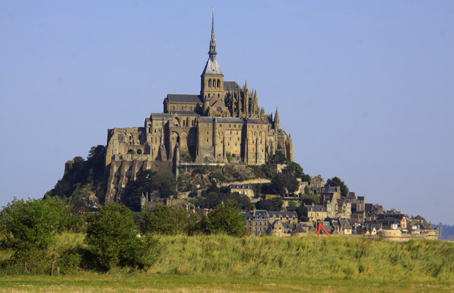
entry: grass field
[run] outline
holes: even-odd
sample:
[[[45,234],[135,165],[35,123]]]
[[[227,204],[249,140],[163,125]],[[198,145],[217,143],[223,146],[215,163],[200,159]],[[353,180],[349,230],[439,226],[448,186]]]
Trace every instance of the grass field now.
[[[211,276],[184,276],[140,274],[111,274],[97,275],[93,274],[51,277],[47,276],[0,276],[0,292],[186,292],[292,292],[454,292],[454,282],[424,281],[387,281],[356,279],[332,279],[326,276],[320,276],[320,278],[281,278],[259,277],[233,277]]]
[[[190,237],[180,235],[159,237],[162,247],[161,255],[153,267],[147,271],[133,271],[117,268],[106,274],[80,270],[68,275],[53,276],[37,275],[15,275],[6,270],[0,272],[0,292],[454,292],[454,243],[449,242],[420,240],[403,243],[343,237],[309,237],[289,239],[270,237],[236,238],[223,235]],[[59,237],[53,251],[58,247],[75,245],[83,241],[83,234],[66,234]],[[0,251],[0,259],[7,259],[11,253],[7,251]]]

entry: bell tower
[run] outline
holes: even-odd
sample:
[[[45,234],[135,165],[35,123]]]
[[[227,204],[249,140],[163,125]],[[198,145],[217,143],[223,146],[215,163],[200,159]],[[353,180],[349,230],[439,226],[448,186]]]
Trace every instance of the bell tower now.
[[[218,62],[216,58],[217,53],[216,50],[216,41],[214,29],[214,8],[212,8],[212,27],[210,43],[209,52],[208,51],[209,56],[208,60],[201,76],[201,98],[209,100],[214,97],[223,99],[225,94],[224,89],[224,75],[223,75]]]

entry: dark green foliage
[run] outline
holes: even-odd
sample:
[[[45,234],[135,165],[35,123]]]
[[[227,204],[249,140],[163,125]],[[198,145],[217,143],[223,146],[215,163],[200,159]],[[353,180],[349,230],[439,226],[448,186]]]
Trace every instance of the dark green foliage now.
[[[150,267],[155,262],[158,251],[157,249],[158,241],[148,236],[138,237],[138,232],[134,224],[134,215],[131,210],[121,204],[113,203],[109,203],[98,208],[96,212],[91,214],[88,218],[87,234],[84,242],[89,246],[89,250],[92,257],[91,261],[91,265],[97,270],[105,272],[116,266],[125,267],[125,266],[142,269]]]
[[[211,186],[207,191],[207,193],[214,192],[212,193],[220,194],[220,190],[217,186],[215,181],[213,179],[211,182]]]
[[[46,199],[37,199],[19,200],[15,199],[5,207],[0,214],[0,218],[3,224],[2,232],[4,236],[3,247],[14,250],[13,261],[18,262],[40,263],[48,259],[47,251],[48,247],[54,243],[54,236],[64,231],[68,225],[68,220],[69,210],[60,198],[51,198],[47,197]]]
[[[307,182],[311,182],[311,176],[307,174],[305,174],[301,177],[302,181]]]
[[[339,186],[340,188],[342,198],[343,197],[347,197],[349,193],[349,190],[346,184],[338,177],[334,177],[332,178],[327,180],[326,185],[333,186]]]
[[[240,237],[248,234],[248,230],[245,225],[246,221],[240,213],[242,211],[235,207],[234,203],[228,200],[222,204],[217,206],[215,210],[208,213],[206,217],[202,218],[201,226],[203,231],[208,234],[217,234],[221,233],[226,234],[232,236],[236,236]]]
[[[56,262],[56,266],[60,267],[60,274],[67,274],[71,273],[75,271],[80,267],[84,250],[81,245],[77,245],[73,247],[60,247],[58,250],[59,257]]]
[[[307,208],[303,205],[301,205],[295,208],[295,212],[296,212],[300,221],[309,221]]]
[[[271,157],[269,162],[272,164],[286,164],[288,161],[285,155],[280,151],[276,151],[274,155]]]
[[[176,187],[177,183],[175,177],[172,173],[166,172],[162,172],[158,173],[150,170],[142,170],[137,173],[136,180],[133,184],[132,188],[129,192],[125,204],[132,209],[136,211],[140,211],[140,201],[141,195],[147,193],[147,192],[151,194],[154,191],[158,191],[160,197],[165,198],[176,195],[177,194]]]
[[[271,179],[272,178],[276,175],[277,171],[276,170],[273,166],[268,164],[264,164],[263,166],[262,164],[261,170],[266,177]]]
[[[304,174],[303,169],[298,163],[294,162],[289,162],[286,167],[282,172],[285,174],[291,174],[295,176],[297,178],[301,178]]]
[[[164,205],[157,205],[152,208],[146,208],[141,212],[140,231],[142,234],[151,233],[155,233],[165,235],[175,235],[181,233],[191,234],[195,229],[196,224],[198,220],[198,215],[181,210],[172,208]]]
[[[83,208],[87,208],[87,200],[90,193],[95,194],[97,190],[104,188],[103,184],[106,152],[106,146],[100,145],[91,147],[86,162],[82,157],[78,156],[74,157],[73,163],[67,163],[65,166],[65,173],[62,179],[58,181],[54,188],[45,194],[52,197],[57,196],[66,200],[66,202],[78,209]]]
[[[209,192],[204,198],[198,197],[190,201],[195,205],[200,208],[214,208],[219,205],[223,202],[225,202],[229,200],[233,202],[236,207],[243,210],[250,210],[251,206],[250,198],[246,195],[242,195],[236,192],[234,193],[226,193],[218,194],[214,192]]]
[[[294,175],[291,174],[279,173],[272,178],[272,187],[276,195],[277,194],[278,194],[282,196],[288,193],[291,194],[298,190],[299,186],[299,184]]]
[[[215,172],[211,174],[211,177],[217,179],[218,181],[225,182],[227,181],[227,178],[221,173],[223,172]]]
[[[313,204],[317,204],[315,205],[321,204],[321,200],[320,196],[316,194],[312,194],[309,187],[307,186],[305,186],[304,191],[304,193],[301,198],[302,202],[308,205]]]
[[[259,201],[255,204],[257,210],[277,211],[281,211],[282,201],[280,198],[276,198],[274,199],[263,199]]]

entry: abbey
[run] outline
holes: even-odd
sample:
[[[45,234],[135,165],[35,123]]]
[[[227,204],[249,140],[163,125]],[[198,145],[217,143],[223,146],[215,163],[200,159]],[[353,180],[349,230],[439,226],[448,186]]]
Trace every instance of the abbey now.
[[[280,127],[278,109],[274,115],[265,113],[264,109],[259,107],[257,93],[248,89],[247,82],[242,88],[235,82],[225,80],[216,56],[216,40],[214,30],[214,15],[213,18],[208,60],[202,73],[200,94],[168,94],[163,103],[163,113],[151,113],[150,117],[145,119],[143,127],[108,129],[106,167],[109,173],[106,201],[117,200],[127,183],[134,180],[138,170],[145,169],[174,168],[182,161],[200,163],[227,163],[257,165],[264,164],[268,158],[278,151],[282,152],[289,160],[293,161],[293,148],[291,136]]]

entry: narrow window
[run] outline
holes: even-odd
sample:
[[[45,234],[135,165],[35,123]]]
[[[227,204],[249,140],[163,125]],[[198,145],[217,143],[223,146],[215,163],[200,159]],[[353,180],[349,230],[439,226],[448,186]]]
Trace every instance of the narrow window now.
[[[211,87],[211,79],[209,79],[208,83],[208,87]]]

